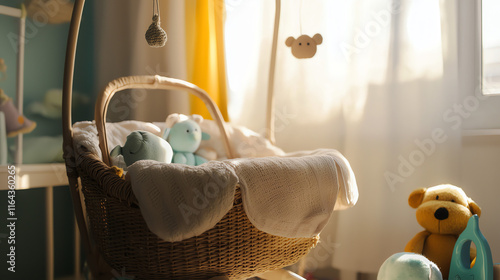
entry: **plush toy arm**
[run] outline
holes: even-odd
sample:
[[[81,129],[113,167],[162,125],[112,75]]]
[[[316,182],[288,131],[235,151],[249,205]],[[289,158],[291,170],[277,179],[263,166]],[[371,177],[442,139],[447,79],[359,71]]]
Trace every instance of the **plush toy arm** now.
[[[195,164],[196,166],[208,162],[207,159],[204,158],[198,155],[194,155],[195,160]]]
[[[208,133],[204,132],[202,132],[202,140],[209,140],[210,139],[210,135]]]
[[[431,233],[427,231],[422,231],[417,234],[409,241],[405,247],[404,251],[407,252],[411,252],[415,253],[422,254],[425,242],[427,238]]]

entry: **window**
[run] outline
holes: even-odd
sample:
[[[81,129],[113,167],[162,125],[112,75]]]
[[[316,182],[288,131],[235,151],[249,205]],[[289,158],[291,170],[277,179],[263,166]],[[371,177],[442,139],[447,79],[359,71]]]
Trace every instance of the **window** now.
[[[496,0],[482,0],[481,15],[481,26],[482,48],[482,63],[481,67],[482,79],[482,90],[484,95],[500,95],[500,1]]]

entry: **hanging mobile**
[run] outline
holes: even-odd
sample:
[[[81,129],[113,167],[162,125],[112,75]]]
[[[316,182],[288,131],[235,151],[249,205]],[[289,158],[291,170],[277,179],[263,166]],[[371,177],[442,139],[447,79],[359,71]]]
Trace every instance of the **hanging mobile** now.
[[[302,35],[297,38],[291,36],[286,39],[285,43],[287,47],[291,47],[292,54],[297,58],[302,59],[312,58],[316,53],[317,49],[317,45],[320,45],[323,41],[322,35],[318,33],[311,37],[308,35],[302,34],[302,0],[301,0],[300,3],[299,13],[300,11],[299,20],[300,32]]]
[[[160,23],[160,16],[159,5],[158,0],[153,0],[153,17],[152,19],[153,21],[146,32],[145,37],[148,44],[152,47],[163,47],[165,44],[167,40],[167,33],[161,28]],[[155,9],[156,7],[156,11],[155,13]]]
[[[308,58],[312,58],[316,53],[317,49],[317,45],[319,45],[322,43],[323,39],[321,34],[317,33],[312,37],[305,35],[300,36],[296,39],[292,36],[288,37],[285,43],[288,47],[291,47],[292,54],[297,58],[301,59]]]

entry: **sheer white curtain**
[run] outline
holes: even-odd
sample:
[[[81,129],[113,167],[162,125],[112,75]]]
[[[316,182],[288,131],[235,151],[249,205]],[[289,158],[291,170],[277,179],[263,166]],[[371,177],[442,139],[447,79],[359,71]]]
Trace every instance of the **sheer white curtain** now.
[[[322,236],[324,241],[306,262],[310,270],[323,266],[332,266],[339,269],[375,273],[384,260],[393,253],[403,251],[405,244],[421,229],[416,220],[414,212],[407,204],[408,195],[413,189],[444,183],[459,184],[460,131],[455,124],[456,115],[454,105],[459,97],[457,86],[457,41],[455,1],[412,0],[402,1],[380,0],[335,1],[317,0],[282,0],[275,80],[277,145],[288,151],[321,148],[334,148],[343,153],[350,162],[356,175],[360,194],[358,204],[351,209],[337,213]],[[267,88],[274,16],[274,1],[234,1],[227,1],[226,42],[229,91],[229,111],[232,122],[244,125],[258,132],[264,132],[265,97]],[[287,36],[311,35],[322,33],[323,41],[312,59],[296,59],[285,44]]]

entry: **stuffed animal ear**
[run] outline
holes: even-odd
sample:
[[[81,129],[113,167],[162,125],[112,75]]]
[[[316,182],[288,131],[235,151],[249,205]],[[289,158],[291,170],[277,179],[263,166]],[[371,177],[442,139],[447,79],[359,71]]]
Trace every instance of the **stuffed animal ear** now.
[[[122,147],[118,145],[117,147],[116,145],[115,149],[114,147],[110,153],[110,156],[113,157],[117,157],[117,156],[122,154]]]
[[[208,133],[204,132],[202,132],[202,140],[209,140],[210,139],[210,135]]]
[[[167,140],[170,132],[171,130],[172,129],[167,127],[163,133],[162,138],[165,140]]]
[[[170,128],[175,124],[181,120],[181,118],[180,114],[174,113],[175,114],[170,114],[167,118],[165,122],[167,127]]]
[[[291,47],[295,40],[295,38],[291,36],[287,38],[285,42],[286,46]]]
[[[197,114],[193,114],[191,117],[193,121],[194,120],[196,123],[201,124],[203,122],[203,118],[202,116]]]
[[[481,209],[478,204],[476,204],[473,200],[469,198],[468,201],[469,199],[468,204],[469,202],[469,208],[472,213],[473,214],[477,214],[479,218],[481,215]]]
[[[410,195],[408,201],[409,205],[413,208],[417,208],[422,202],[427,189],[428,188],[421,188],[413,191]]]
[[[318,33],[316,34],[311,38],[316,42],[317,45],[320,45],[322,43],[323,39],[321,34]]]

